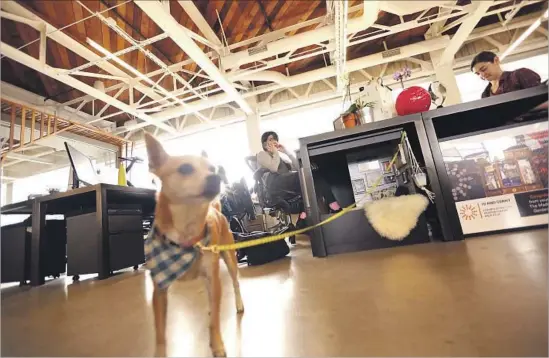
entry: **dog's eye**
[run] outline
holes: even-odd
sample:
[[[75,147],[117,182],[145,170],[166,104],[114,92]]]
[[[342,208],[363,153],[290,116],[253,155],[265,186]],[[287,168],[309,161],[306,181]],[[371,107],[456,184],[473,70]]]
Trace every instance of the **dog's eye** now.
[[[194,171],[194,169],[192,165],[190,164],[182,164],[178,169],[179,173],[183,174],[184,175],[188,175],[193,173]]]

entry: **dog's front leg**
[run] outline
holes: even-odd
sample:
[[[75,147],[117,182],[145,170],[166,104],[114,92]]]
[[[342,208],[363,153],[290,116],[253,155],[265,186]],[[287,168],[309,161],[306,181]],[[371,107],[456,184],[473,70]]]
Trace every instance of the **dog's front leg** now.
[[[236,254],[234,250],[222,252],[222,257],[227,267],[232,280],[234,290],[236,306],[237,313],[242,314],[244,311],[244,305],[241,296],[240,288],[238,278],[238,264]]]
[[[214,357],[225,357],[226,354],[220,330],[220,320],[221,298],[222,294],[221,289],[221,284],[219,274],[219,254],[212,254],[211,263],[206,270],[205,274],[206,284],[208,292],[210,309],[210,345]]]
[[[155,324],[156,345],[157,349],[158,349],[166,345],[166,328],[167,306],[167,290],[158,288],[155,284],[153,295],[153,299],[152,299]]]

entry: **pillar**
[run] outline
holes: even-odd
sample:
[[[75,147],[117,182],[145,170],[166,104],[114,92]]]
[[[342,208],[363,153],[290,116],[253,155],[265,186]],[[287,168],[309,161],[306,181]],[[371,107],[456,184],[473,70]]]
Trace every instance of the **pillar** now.
[[[260,124],[260,117],[258,105],[257,100],[254,97],[247,99],[248,104],[249,104],[253,111],[253,113],[247,115],[246,122],[247,136],[250,155],[254,155],[262,150]]]
[[[462,103],[461,96],[457,83],[452,63],[444,64],[440,65],[440,57],[443,51],[444,50],[438,50],[430,53],[434,69],[436,80],[443,84],[447,92],[447,96],[443,106],[447,106]]]
[[[256,154],[262,150],[262,145],[260,139],[261,135],[259,123],[260,123],[260,115],[257,113],[253,113],[248,115],[246,119],[246,124],[248,143],[250,154],[252,155]]]
[[[13,198],[14,184],[13,182],[10,182],[6,184],[6,195],[5,197],[6,201],[5,205],[14,203],[13,202]]]

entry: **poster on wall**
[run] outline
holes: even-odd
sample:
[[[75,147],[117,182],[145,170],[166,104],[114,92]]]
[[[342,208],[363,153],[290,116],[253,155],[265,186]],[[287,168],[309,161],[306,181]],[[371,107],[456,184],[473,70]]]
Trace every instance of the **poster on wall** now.
[[[533,124],[439,142],[450,183],[452,196],[455,203],[462,229],[464,234],[470,234],[547,224],[548,217],[548,125],[547,122]]]

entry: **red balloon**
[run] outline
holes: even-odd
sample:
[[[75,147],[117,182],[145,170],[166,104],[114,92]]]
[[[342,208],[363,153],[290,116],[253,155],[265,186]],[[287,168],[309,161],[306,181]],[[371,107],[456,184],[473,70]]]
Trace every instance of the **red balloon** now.
[[[402,116],[411,114],[420,113],[429,110],[431,103],[431,99],[430,95],[427,90],[417,86],[411,86],[411,87],[404,89],[399,95],[396,100],[395,108],[399,116]]]

